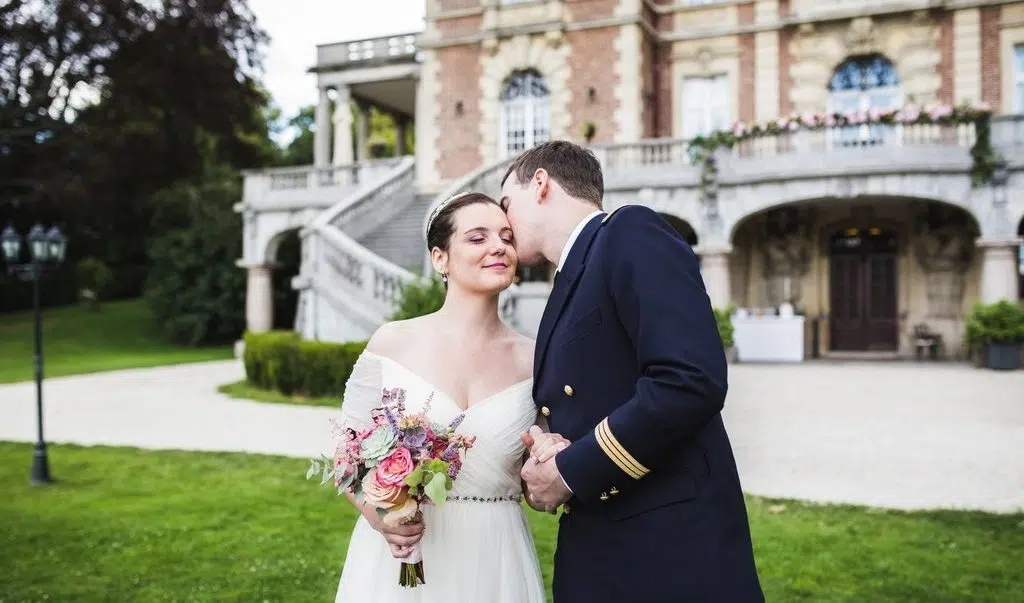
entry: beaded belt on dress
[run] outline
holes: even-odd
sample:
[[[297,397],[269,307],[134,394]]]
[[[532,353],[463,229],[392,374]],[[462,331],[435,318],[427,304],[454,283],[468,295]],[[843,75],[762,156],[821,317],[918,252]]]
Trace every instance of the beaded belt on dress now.
[[[509,495],[492,497],[474,496],[448,496],[446,500],[453,501],[476,502],[520,502],[521,500],[522,494],[516,494],[514,495]]]

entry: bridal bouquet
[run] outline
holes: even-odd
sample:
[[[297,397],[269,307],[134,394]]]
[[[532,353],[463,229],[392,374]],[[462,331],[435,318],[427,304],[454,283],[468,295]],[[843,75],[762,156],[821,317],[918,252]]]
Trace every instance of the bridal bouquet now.
[[[339,494],[351,492],[358,502],[373,506],[385,524],[395,526],[413,521],[426,504],[443,505],[462,466],[462,454],[474,445],[475,437],[454,432],[465,415],[460,415],[447,426],[434,423],[427,419],[431,399],[427,400],[422,412],[410,415],[405,412],[405,389],[383,389],[381,406],[371,411],[372,426],[361,431],[342,427],[334,458],[324,455],[312,461],[306,476],[309,480],[322,473],[321,486],[332,480]],[[418,546],[401,564],[399,582],[402,586],[415,587],[425,582],[421,555]]]

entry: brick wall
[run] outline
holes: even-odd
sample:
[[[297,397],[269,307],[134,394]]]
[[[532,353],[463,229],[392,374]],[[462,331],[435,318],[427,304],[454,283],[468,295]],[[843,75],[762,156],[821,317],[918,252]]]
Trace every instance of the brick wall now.
[[[580,30],[566,33],[566,41],[569,46],[569,71],[568,86],[572,93],[568,136],[572,139],[582,140],[581,128],[585,121],[592,121],[596,126],[595,142],[608,142],[614,139],[616,132],[614,113],[618,106],[615,91],[620,79],[616,71],[616,64],[619,58],[615,42],[620,30],[617,26],[608,28]],[[593,101],[589,96],[589,88],[594,88],[595,94]]]
[[[1001,112],[1001,73],[1000,30],[1001,5],[980,8],[982,89],[981,94],[982,100],[989,103],[995,111]]]
[[[480,97],[481,61],[479,44],[446,47],[437,49],[436,54],[439,65],[438,124],[439,136],[436,144],[436,168],[441,179],[449,179],[461,176],[481,165],[483,160],[479,148],[479,125],[481,120]],[[458,114],[456,104],[462,102],[462,113]]]
[[[944,11],[936,17],[939,34],[939,39],[938,43],[940,56],[938,67],[940,80],[937,96],[938,103],[954,104],[954,36],[953,11]]]
[[[482,15],[471,15],[454,18],[447,18],[436,21],[436,25],[441,37],[446,39],[473,35],[480,31],[482,24]]]
[[[641,130],[640,134],[642,138],[656,137],[656,114],[657,108],[655,100],[655,61],[657,44],[654,39],[646,33],[642,33],[641,78]]]
[[[778,62],[779,92],[779,116],[785,116],[792,113],[792,104],[790,96],[792,85],[792,79],[790,75],[790,68],[792,61],[790,50],[791,41],[795,31],[793,27],[784,27],[779,30],[778,37],[779,43]],[[789,17],[789,0],[778,0],[778,13],[780,18]]]
[[[616,8],[619,4],[619,0],[564,0],[565,7],[575,22],[595,20],[612,17]]]
[[[750,122],[755,120],[756,110],[756,70],[755,33],[739,34],[739,79],[737,88],[739,96],[738,101],[738,120]],[[754,23],[754,3],[738,5],[738,24],[743,25],[749,25]]]

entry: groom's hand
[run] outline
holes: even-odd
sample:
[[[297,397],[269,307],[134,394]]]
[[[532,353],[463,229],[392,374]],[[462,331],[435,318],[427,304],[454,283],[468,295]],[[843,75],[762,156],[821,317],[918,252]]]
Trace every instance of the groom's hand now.
[[[549,512],[555,511],[560,505],[569,500],[571,493],[563,481],[553,458],[543,463],[538,463],[532,456],[524,464],[521,472],[521,476],[526,485],[530,504],[535,508],[539,508]]]

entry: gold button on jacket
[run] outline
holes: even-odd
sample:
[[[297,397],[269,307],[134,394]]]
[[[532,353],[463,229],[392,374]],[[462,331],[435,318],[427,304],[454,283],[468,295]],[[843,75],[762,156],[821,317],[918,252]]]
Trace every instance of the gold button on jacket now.
[[[541,414],[546,417],[550,415],[550,409],[545,406],[541,408]]]
[[[564,391],[567,396],[573,396],[574,391],[572,387],[568,384],[564,386]]]

